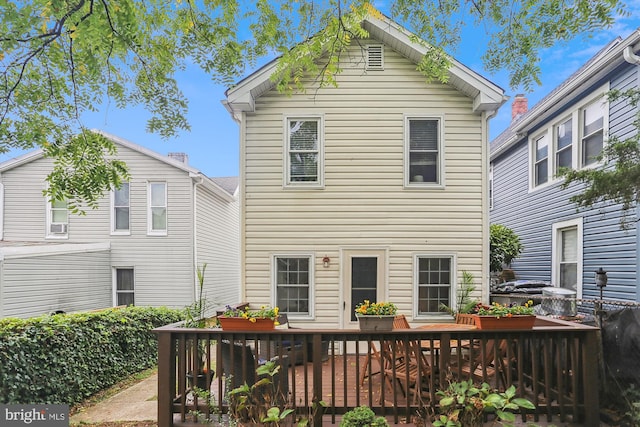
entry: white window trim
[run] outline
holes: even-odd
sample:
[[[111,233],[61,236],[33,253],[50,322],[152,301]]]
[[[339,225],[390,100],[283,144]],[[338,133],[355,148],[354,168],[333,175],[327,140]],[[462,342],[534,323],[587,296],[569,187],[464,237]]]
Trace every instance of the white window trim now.
[[[118,301],[117,296],[118,296],[117,283],[117,270],[124,269],[128,269],[133,270],[133,291],[131,292],[127,291],[127,293],[133,293],[134,297],[134,304],[135,306],[136,288],[136,269],[132,266],[112,266],[112,304],[114,307],[117,306]]]
[[[427,319],[440,319],[451,316],[445,312],[440,313],[420,314],[419,311],[419,294],[418,271],[419,265],[418,260],[421,258],[451,258],[451,280],[450,295],[451,307],[456,310],[455,301],[456,289],[458,288],[457,267],[457,255],[454,253],[435,253],[422,252],[413,254],[413,310],[413,315],[414,319],[426,320]]]
[[[69,219],[70,213],[67,204],[67,222],[65,223],[66,229],[66,233],[51,233],[51,225],[53,224],[52,217],[52,203],[47,197],[45,200],[46,202],[45,207],[46,223],[45,238],[53,240],[69,240]]]
[[[324,189],[324,136],[325,132],[324,125],[324,114],[313,113],[291,115],[287,114],[283,116],[283,189]],[[318,178],[317,182],[292,182],[290,178],[289,134],[289,120],[318,121]]]
[[[315,306],[314,302],[315,278],[315,268],[316,258],[314,253],[304,252],[299,253],[273,253],[270,257],[271,279],[271,291],[272,298],[271,302],[272,306],[277,306],[277,267],[276,260],[279,258],[309,258],[309,311],[308,315],[288,314],[288,320],[315,320]]]
[[[147,235],[152,236],[168,236],[168,186],[166,181],[148,181],[147,184]],[[166,228],[163,230],[153,230],[152,225],[153,225],[151,198],[151,184],[164,184],[165,196],[166,222]]]
[[[609,105],[606,94],[609,90],[609,81],[589,96],[584,98],[580,102],[556,117],[560,117],[538,132],[531,134],[528,139],[528,147],[529,157],[528,161],[529,175],[529,192],[537,191],[564,180],[563,177],[558,176],[556,164],[556,153],[555,128],[569,118],[572,118],[572,168],[576,170],[594,168],[601,166],[603,162],[597,162],[590,165],[581,166],[582,150],[581,152],[582,132],[582,126],[581,111],[587,106],[600,99],[604,103],[603,132],[603,149],[607,146],[609,137],[609,118],[610,114]],[[549,141],[548,152],[548,178],[546,182],[540,185],[535,185],[535,141],[547,132]]]
[[[404,142],[404,164],[403,177],[405,189],[445,189],[445,145],[446,147],[444,136],[445,121],[444,116],[432,115],[408,114],[404,114],[404,130],[403,134]],[[438,183],[423,182],[419,183],[410,181],[410,158],[409,135],[410,132],[409,121],[413,119],[424,120],[438,120]]]
[[[125,230],[116,230],[115,195],[115,189],[112,189],[110,193],[110,209],[111,235],[131,235],[131,187],[129,182],[129,187],[129,228]]]
[[[551,274],[552,284],[559,287],[560,279],[560,271],[557,261],[561,252],[559,245],[561,240],[558,237],[561,230],[572,227],[577,227],[577,273],[576,277],[577,283],[577,298],[582,298],[583,282],[583,217],[573,219],[552,224],[552,251]]]

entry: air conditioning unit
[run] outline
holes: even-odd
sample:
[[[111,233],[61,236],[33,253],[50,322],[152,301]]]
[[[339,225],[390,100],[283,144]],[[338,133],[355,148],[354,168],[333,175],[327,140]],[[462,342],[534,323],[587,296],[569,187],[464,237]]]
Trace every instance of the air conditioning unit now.
[[[68,224],[64,223],[52,223],[50,226],[50,232],[53,234],[66,234],[67,232]]]

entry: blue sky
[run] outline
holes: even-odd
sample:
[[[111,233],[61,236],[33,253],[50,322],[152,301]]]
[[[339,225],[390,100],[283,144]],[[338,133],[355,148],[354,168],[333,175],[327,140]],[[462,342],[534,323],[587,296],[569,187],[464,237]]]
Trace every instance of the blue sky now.
[[[221,103],[226,87],[212,83],[209,76],[194,66],[178,75],[179,84],[189,101],[189,120],[192,131],[181,133],[176,139],[164,140],[157,135],[146,132],[146,122],[149,116],[142,108],[119,110],[113,106],[85,116],[85,124],[92,128],[98,128],[160,153],[185,152],[189,157],[189,164],[211,177],[237,176],[239,167],[239,127],[232,119]],[[580,37],[568,44],[560,45],[541,52],[542,86],[536,87],[533,92],[526,94],[530,108],[540,99],[575,71],[600,49],[619,35],[624,38],[640,27],[640,5],[635,5],[630,17],[619,19],[612,28],[597,33],[590,38]],[[482,29],[467,29],[456,52],[449,52],[460,62],[502,87],[512,100],[517,93],[525,92],[509,88],[507,73],[490,74],[483,69],[481,56],[485,49]],[[490,122],[490,139],[494,138],[508,126],[511,119],[511,100],[504,105]],[[0,161],[5,161],[20,153],[0,154]],[[375,2],[378,8],[385,12],[384,2]]]

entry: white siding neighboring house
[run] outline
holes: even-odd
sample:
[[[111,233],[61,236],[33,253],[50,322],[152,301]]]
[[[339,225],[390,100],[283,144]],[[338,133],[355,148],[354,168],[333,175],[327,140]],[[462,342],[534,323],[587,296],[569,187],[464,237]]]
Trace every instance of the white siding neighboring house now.
[[[2,213],[0,251],[0,317],[27,317],[60,310],[65,312],[94,309],[132,303],[139,306],[155,306],[184,307],[196,299],[197,279],[196,269],[206,263],[205,292],[209,301],[218,305],[239,301],[239,210],[236,178],[209,178],[179,159],[164,156],[114,136],[101,132],[116,143],[119,158],[128,164],[131,179],[122,188],[104,195],[97,210],[87,209],[84,217],[66,212],[64,203],[51,205],[42,193],[46,183],[45,178],[52,168],[52,160],[44,157],[40,150],[0,164],[0,181]]]
[[[364,299],[393,301],[413,322],[447,320],[438,307],[440,303],[451,305],[464,270],[474,273],[478,287],[476,296],[488,299],[488,130],[488,120],[506,100],[502,89],[454,60],[448,84],[430,83],[415,69],[426,48],[411,41],[408,33],[391,21],[369,18],[364,23],[371,39],[356,41],[342,59],[338,88],[319,88],[313,76],[307,78],[307,91],[289,96],[278,93],[269,78],[276,68],[273,61],[228,90],[223,102],[240,127],[240,165],[242,300],[257,304],[278,305],[298,325],[311,324],[318,327],[356,327],[352,308]],[[375,64],[366,59],[374,53]]]

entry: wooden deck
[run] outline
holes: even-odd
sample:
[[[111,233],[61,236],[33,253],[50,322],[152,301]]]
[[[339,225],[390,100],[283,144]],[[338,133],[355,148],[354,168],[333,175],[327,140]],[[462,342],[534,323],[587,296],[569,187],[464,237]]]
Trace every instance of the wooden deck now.
[[[256,379],[248,380],[248,372],[255,372],[256,361],[276,358],[286,370],[289,404],[300,416],[312,413],[320,401],[324,402],[323,418],[313,417],[313,426],[337,424],[341,414],[363,405],[388,418],[395,424],[410,422],[414,414],[437,406],[436,390],[446,387],[449,374],[458,379],[471,376],[478,382],[488,382],[492,387],[502,390],[515,384],[519,396],[530,398],[536,407],[536,419],[559,417],[562,422],[574,420],[583,422],[585,426],[598,427],[599,402],[597,392],[598,378],[593,369],[597,364],[597,329],[538,317],[534,329],[505,331],[417,328],[375,334],[351,330],[278,330],[266,332],[229,332],[215,329],[203,330],[169,326],[157,329],[159,346],[158,425],[166,427],[187,422],[192,411],[209,411],[203,401],[190,402],[191,387],[189,375],[202,359],[193,349],[206,349],[207,363],[205,370],[215,396],[216,411],[225,412],[225,375],[253,384]],[[410,354],[426,354],[425,359],[416,359],[419,373],[426,366],[428,373],[419,375],[394,369],[381,379],[379,373],[360,383],[371,343],[397,343],[392,349],[382,351],[383,356],[410,355],[407,344],[417,342],[422,350]],[[378,371],[377,361],[372,359],[369,370]],[[471,347],[463,348],[464,343],[474,343]],[[342,356],[342,349],[349,349],[346,356]],[[300,362],[292,367],[289,361]],[[294,348],[284,343],[296,343]],[[313,360],[302,365],[302,360]]]

